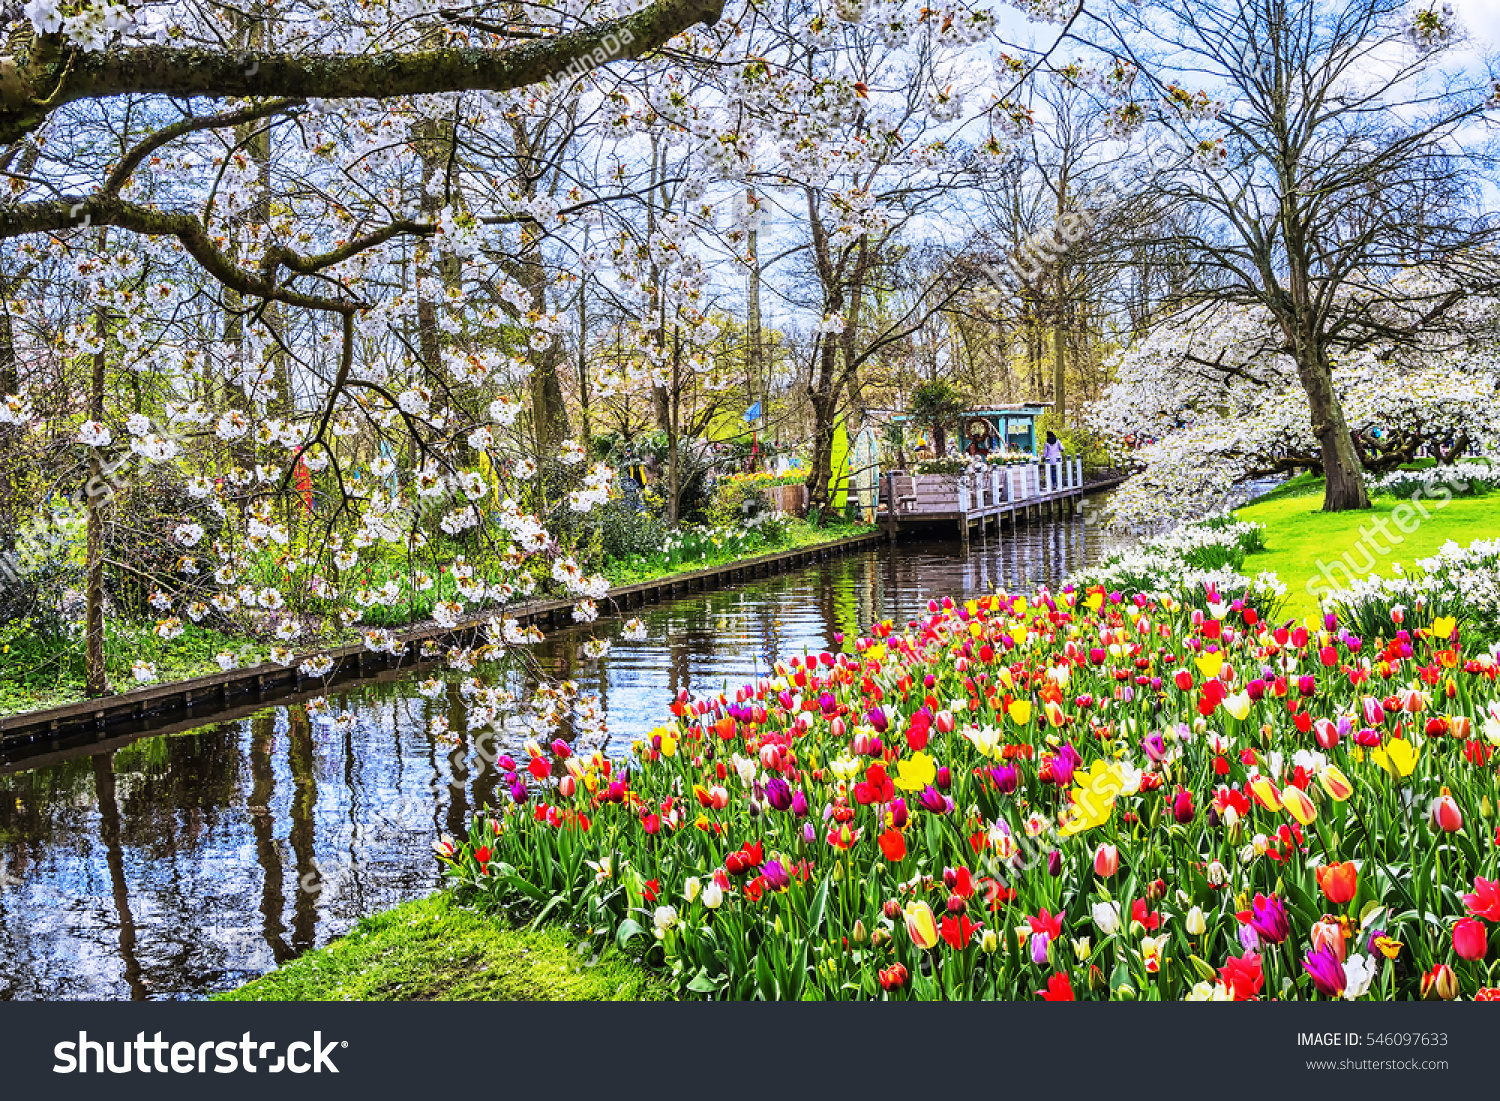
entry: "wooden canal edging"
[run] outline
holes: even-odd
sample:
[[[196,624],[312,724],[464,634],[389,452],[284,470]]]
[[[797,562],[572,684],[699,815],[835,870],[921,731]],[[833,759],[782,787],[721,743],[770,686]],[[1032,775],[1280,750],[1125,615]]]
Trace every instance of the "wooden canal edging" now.
[[[310,700],[340,682],[394,679],[442,659],[422,656],[423,643],[457,643],[475,637],[498,611],[467,617],[450,629],[431,622],[397,634],[407,651],[401,658],[367,650],[361,642],[298,655],[289,666],[268,663],[0,718],[0,752],[25,745],[29,761],[36,749],[77,752],[78,743],[107,746],[116,739],[127,742],[143,735],[141,729],[111,740],[108,728],[119,724],[148,725],[144,733],[168,733],[192,728],[214,720],[239,718],[278,701]],[[734,583],[767,577],[825,559],[878,546],[887,536],[876,531],[610,589],[606,597],[618,615],[665,599],[722,588]],[[570,627],[576,600],[533,601],[504,611],[523,625]],[[322,655],[334,660],[334,668],[323,678],[304,677],[297,669],[302,662]],[[167,722],[165,716],[184,715],[180,721]],[[8,771],[0,757],[0,772]]]
[[[949,476],[908,476],[886,473],[881,497],[886,506],[879,519],[892,542],[902,530],[939,524],[956,524],[961,541],[967,543],[976,527],[982,536],[992,524],[997,535],[1006,521],[1014,528],[1015,523],[1075,512],[1082,497],[1118,486],[1126,479],[1123,475],[1092,482],[1084,481],[1079,459],[1052,464],[1035,464],[989,468],[979,473]]]

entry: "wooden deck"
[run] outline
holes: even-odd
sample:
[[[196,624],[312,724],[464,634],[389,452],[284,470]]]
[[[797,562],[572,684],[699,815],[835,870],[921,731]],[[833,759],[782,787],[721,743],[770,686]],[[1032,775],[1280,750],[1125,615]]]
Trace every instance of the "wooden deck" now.
[[[1086,483],[1079,459],[1055,464],[1037,464],[988,468],[975,474],[952,476],[886,474],[883,480],[879,520],[892,542],[905,530],[953,525],[966,543],[974,533],[1000,532],[1002,524],[1073,514],[1084,496],[1120,485],[1123,476]]]

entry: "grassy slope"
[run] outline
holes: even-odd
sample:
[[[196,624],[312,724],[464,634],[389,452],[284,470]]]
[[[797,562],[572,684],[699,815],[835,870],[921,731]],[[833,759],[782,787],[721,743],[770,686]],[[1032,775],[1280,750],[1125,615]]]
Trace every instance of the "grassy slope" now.
[[[669,568],[649,559],[639,559],[632,561],[610,561],[602,571],[613,585],[633,584],[728,564],[740,557],[727,551]],[[752,552],[751,558],[839,540],[879,530],[874,526],[835,520],[818,527],[802,519],[794,519],[788,523],[786,539],[774,546],[763,546]]]
[[[215,1000],[263,1001],[394,1000],[661,1000],[667,991],[660,981],[612,948],[593,965],[575,950],[575,939],[559,926],[548,926],[535,932],[515,930],[498,919],[461,907],[442,892],[363,919],[347,936],[300,957],[238,989],[215,996]]]
[[[1236,511],[1237,517],[1266,525],[1267,550],[1248,556],[1244,564],[1245,574],[1273,570],[1287,586],[1288,613],[1300,616],[1318,612],[1317,598],[1306,590],[1310,578],[1321,577],[1319,562],[1344,564],[1347,551],[1356,566],[1366,563],[1366,551],[1359,548],[1362,527],[1366,532],[1378,517],[1388,518],[1401,499],[1388,496],[1377,497],[1370,512],[1321,513],[1322,479],[1308,479],[1297,487],[1289,485]],[[1433,555],[1449,540],[1465,546],[1476,540],[1500,536],[1500,493],[1484,496],[1453,499],[1439,509],[1435,501],[1424,502],[1431,515],[1408,535],[1391,523],[1385,527],[1391,538],[1379,538],[1364,545],[1373,552],[1376,545],[1387,547],[1389,553],[1376,556],[1375,573],[1388,576],[1398,562],[1409,571],[1416,560]],[[1329,565],[1338,584],[1345,583],[1345,573]]]

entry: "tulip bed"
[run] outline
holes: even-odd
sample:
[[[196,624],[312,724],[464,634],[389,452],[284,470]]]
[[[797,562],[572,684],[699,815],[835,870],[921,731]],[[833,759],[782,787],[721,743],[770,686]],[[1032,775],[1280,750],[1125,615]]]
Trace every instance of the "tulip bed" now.
[[[451,890],[537,922],[561,920],[635,950],[689,996],[724,998],[1288,999],[1497,998],[1492,929],[1500,920],[1495,813],[1500,715],[1494,655],[1467,645],[1453,620],[1357,638],[1330,616],[1296,623],[1208,591],[1185,598],[1129,596],[1095,587],[937,604],[905,629],[885,622],[841,652],[810,655],[732,693],[671,702],[672,719],[622,761],[574,754],[566,743],[528,744],[529,761],[506,760],[511,802],[478,816],[467,839],[439,842]]]

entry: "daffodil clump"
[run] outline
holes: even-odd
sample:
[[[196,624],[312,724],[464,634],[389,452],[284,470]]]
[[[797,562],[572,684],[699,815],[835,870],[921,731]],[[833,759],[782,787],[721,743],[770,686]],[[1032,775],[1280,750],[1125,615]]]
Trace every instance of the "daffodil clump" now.
[[[1200,592],[1191,600],[1070,587],[1060,592],[935,603],[903,632],[887,621],[843,649],[779,663],[774,675],[725,694],[671,701],[671,718],[623,760],[576,755],[566,741],[527,745],[527,763],[501,759],[510,801],[477,817],[467,840],[439,843],[451,889],[531,918],[565,920],[638,951],[674,978],[683,995],[740,998],[1355,999],[1496,997],[1490,926],[1500,922],[1500,850],[1495,821],[1500,739],[1500,667],[1491,653],[1466,646],[1454,619],[1358,637],[1331,615],[1303,622],[1267,620],[1269,609]]]

